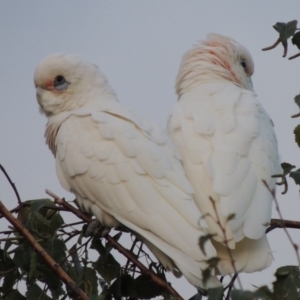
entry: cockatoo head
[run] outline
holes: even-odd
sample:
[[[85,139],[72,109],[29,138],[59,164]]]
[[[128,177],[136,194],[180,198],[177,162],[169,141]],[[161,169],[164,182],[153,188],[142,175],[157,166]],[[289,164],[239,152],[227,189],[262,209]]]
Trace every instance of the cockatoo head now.
[[[254,64],[251,55],[245,47],[232,39],[218,34],[211,33],[207,36],[206,40],[202,41],[187,52],[183,57],[177,78],[176,89],[179,96],[189,89],[202,83],[206,83],[218,80],[226,80],[232,82],[241,87],[249,90],[253,90],[251,78],[254,71]]]
[[[76,109],[84,105],[90,101],[96,101],[101,99],[101,94],[106,93],[113,93],[104,75],[99,71],[98,67],[81,59],[80,57],[70,54],[59,53],[50,55],[43,59],[36,68],[34,75],[34,81],[36,89],[37,100],[41,107],[42,112],[49,116],[65,111]]]

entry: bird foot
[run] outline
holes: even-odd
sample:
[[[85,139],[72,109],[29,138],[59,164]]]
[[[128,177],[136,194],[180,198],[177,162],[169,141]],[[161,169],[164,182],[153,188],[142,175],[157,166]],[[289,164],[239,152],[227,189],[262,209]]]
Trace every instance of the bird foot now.
[[[95,219],[91,221],[87,226],[84,233],[84,236],[92,236],[103,237],[107,235],[110,231],[110,228],[106,227],[103,226],[100,221],[99,221]]]

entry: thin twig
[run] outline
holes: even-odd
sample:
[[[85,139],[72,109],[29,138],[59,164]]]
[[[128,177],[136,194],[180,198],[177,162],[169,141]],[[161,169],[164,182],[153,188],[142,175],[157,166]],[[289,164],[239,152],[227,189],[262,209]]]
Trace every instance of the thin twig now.
[[[80,221],[72,223],[62,225],[61,228],[70,227],[77,225],[84,224],[84,221]]]
[[[211,197],[209,198],[212,204],[217,218],[216,222],[222,231],[227,252],[228,252],[231,262],[234,272],[237,276],[236,277],[241,290],[243,289],[242,286],[240,279],[238,276],[238,274],[235,264],[231,249],[229,248],[228,241],[227,237],[226,230],[222,225],[221,222],[216,206],[215,202]],[[234,277],[233,275],[232,280]]]
[[[234,275],[229,284],[225,289],[228,288],[227,296],[226,296],[225,300],[229,300],[230,298],[231,291],[234,285],[234,282],[238,276],[238,273],[234,274]]]
[[[17,198],[19,205],[22,206],[22,202],[18,192],[16,186],[12,181],[4,168],[0,163],[0,167],[1,171],[2,171],[9,182],[13,189]]]
[[[299,113],[292,115],[291,118],[295,118],[300,117],[300,111]],[[290,57],[289,59],[291,59]],[[300,53],[299,54],[300,56]]]
[[[263,183],[271,194],[275,202],[275,206],[280,218],[280,220],[284,220],[283,219],[279,206],[277,199],[275,195],[275,190],[271,190],[266,181],[264,180],[262,180]],[[281,227],[283,228],[287,236],[295,251],[298,262],[299,268],[300,266],[300,262],[299,251],[298,253],[299,248],[297,244],[293,242],[293,241],[288,231],[285,226]]]
[[[35,239],[31,234],[6,208],[0,200],[0,210],[1,214],[5,216],[5,217],[15,228],[28,242],[38,255],[40,255],[43,260],[66,285],[70,289],[77,295],[79,300],[88,300],[89,298],[69,276],[65,272],[59,265],[56,261],[55,262]]]
[[[30,203],[22,202],[22,204],[17,206],[17,207],[13,208],[15,209],[10,210],[10,213],[16,213],[20,211],[23,207],[27,206],[31,206],[32,203]],[[49,206],[45,205],[44,207],[43,205],[43,208],[50,209],[58,211],[63,211],[68,212],[68,210],[63,207],[57,206]],[[3,218],[2,214],[1,216],[0,214],[0,219]]]
[[[273,49],[280,43],[280,38],[278,38],[274,44],[268,47],[263,48],[262,51],[265,51]]]
[[[173,296],[178,300],[183,300],[176,290],[174,290],[170,284],[159,277],[154,273],[146,267],[131,253],[116,241],[108,234],[104,238],[119,252],[125,256],[129,260],[140,269],[143,274],[147,275],[158,285],[166,290],[169,294]],[[91,217],[71,205],[63,199],[59,198],[56,194],[47,189],[46,193],[55,199],[55,203],[59,204],[71,211],[79,218],[86,222],[90,222],[92,220]]]
[[[290,57],[289,56],[289,60],[291,60],[295,58],[300,56],[300,53],[298,53],[294,55]]]

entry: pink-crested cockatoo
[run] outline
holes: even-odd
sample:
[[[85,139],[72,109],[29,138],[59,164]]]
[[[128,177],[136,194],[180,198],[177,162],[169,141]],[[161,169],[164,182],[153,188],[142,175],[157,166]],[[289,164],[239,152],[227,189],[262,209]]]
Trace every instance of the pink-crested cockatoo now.
[[[202,271],[208,267],[207,260],[217,255],[211,241],[204,244],[204,252],[199,249],[199,238],[207,233],[199,226],[201,215],[192,198],[193,189],[185,175],[179,159],[180,155],[165,133],[153,122],[128,110],[118,102],[116,95],[104,76],[95,65],[89,63],[74,55],[66,54],[54,54],[47,57],[39,63],[35,71],[34,78],[38,103],[48,118],[45,135],[47,144],[56,158],[57,175],[61,184],[65,189],[74,193],[79,204],[84,211],[94,214],[103,226],[110,228],[122,224],[141,237],[166,269],[178,275],[183,274],[189,282],[198,288],[207,288],[219,286],[220,282],[213,274],[204,284]]]
[[[199,209],[204,216],[220,261],[219,270],[223,275],[235,272],[253,272],[267,268],[274,259],[265,232],[271,217],[272,195],[263,182],[263,179],[271,190],[275,188],[275,179],[270,177],[280,172],[276,137],[271,120],[254,93],[251,79],[254,69],[254,64],[251,56],[247,49],[233,39],[216,34],[209,34],[206,39],[195,46],[184,55],[180,66],[176,84],[178,100],[171,113],[168,123],[168,134],[177,147],[182,156],[183,166],[187,177],[195,189],[194,199]]]

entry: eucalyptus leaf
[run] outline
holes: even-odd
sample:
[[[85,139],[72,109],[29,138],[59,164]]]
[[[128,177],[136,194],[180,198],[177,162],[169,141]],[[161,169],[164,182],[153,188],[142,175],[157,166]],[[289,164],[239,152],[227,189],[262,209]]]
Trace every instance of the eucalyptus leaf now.
[[[18,270],[16,269],[14,269],[9,272],[5,274],[2,286],[2,292],[5,293],[6,293],[13,288],[14,285],[20,277],[20,274]]]
[[[276,299],[281,300],[279,299],[294,300],[299,300],[300,298],[299,289],[300,291],[300,275],[299,266],[286,266],[278,268],[275,274],[276,278],[276,282],[273,282],[274,291],[274,295],[276,295]]]
[[[218,287],[220,288],[216,288],[208,289],[207,294],[208,292],[208,300],[222,300],[223,298],[223,287]]]
[[[92,264],[93,266],[102,278],[110,285],[111,281],[116,278],[120,275],[120,265],[104,246],[102,244],[100,240],[95,238],[92,242],[91,247],[93,249],[97,250],[100,255],[97,261]]]
[[[97,295],[98,293],[98,279],[96,273],[97,272],[93,269],[88,267],[84,270],[83,282],[80,286],[81,289],[87,294],[92,294]]]
[[[53,207],[55,206],[54,202],[49,199],[40,199],[38,200],[33,200],[30,208],[31,210],[31,212],[37,212],[42,208],[45,206],[53,206]]]
[[[27,298],[22,295],[18,290],[12,290],[5,298],[5,300],[27,300]]]
[[[26,295],[27,299],[36,299],[47,300],[51,300],[51,298],[36,284],[32,284],[28,286],[28,291],[27,289]]]
[[[135,285],[137,294],[139,298],[146,299],[151,299],[158,296],[162,295],[162,294],[164,291],[164,289],[156,284],[156,283],[152,281],[151,277],[146,275],[142,274],[135,279]]]
[[[300,124],[296,126],[294,130],[295,140],[296,144],[297,142],[298,147],[300,147]]]
[[[300,185],[300,169],[295,170],[297,171],[290,172],[290,175],[289,176],[294,179],[295,183],[298,185]]]

